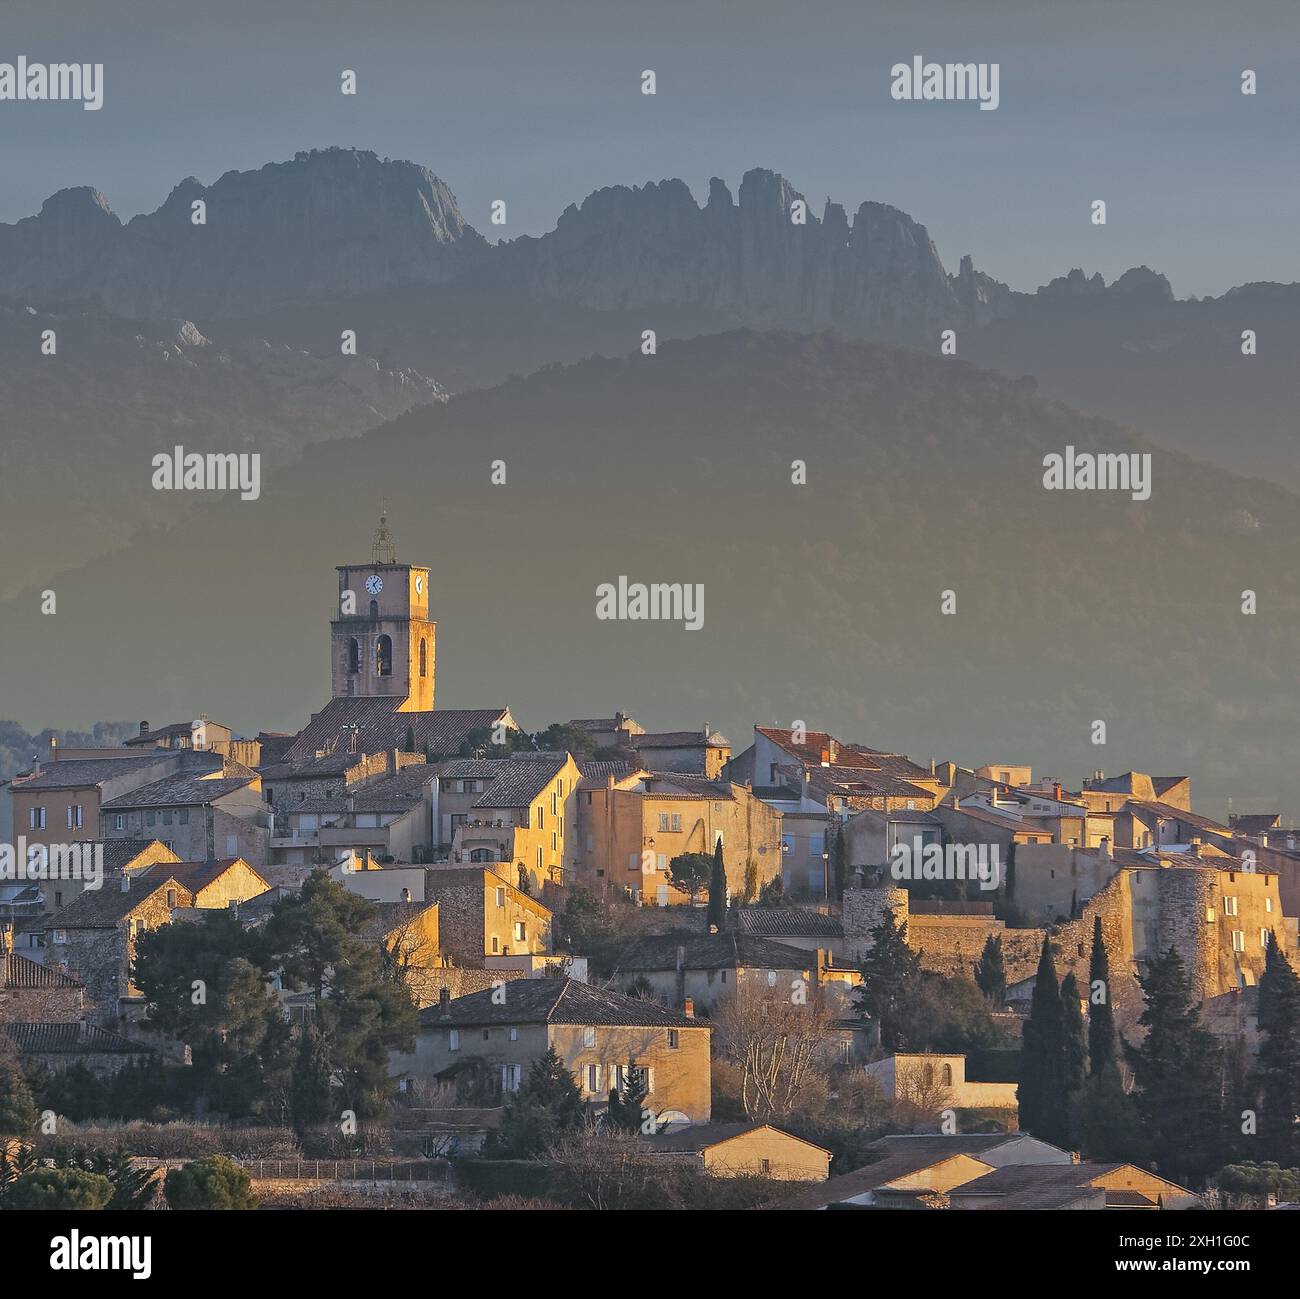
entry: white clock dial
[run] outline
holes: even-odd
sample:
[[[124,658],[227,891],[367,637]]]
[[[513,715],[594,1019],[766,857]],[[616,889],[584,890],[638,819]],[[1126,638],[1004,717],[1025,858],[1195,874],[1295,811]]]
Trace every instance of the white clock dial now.
[[[422,575],[417,575],[415,579],[415,591],[417,595],[422,594],[424,587],[424,579]]]
[[[375,574],[366,579],[365,586],[368,593],[375,596],[383,590],[383,580],[379,575]]]

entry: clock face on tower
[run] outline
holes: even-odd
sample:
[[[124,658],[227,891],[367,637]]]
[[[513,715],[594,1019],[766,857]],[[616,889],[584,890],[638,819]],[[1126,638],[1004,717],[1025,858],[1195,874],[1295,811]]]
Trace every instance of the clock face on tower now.
[[[383,588],[383,579],[377,574],[373,574],[365,580],[365,587],[368,593],[373,596],[379,594]]]
[[[420,596],[423,592],[424,586],[424,580],[423,575],[416,575],[414,585],[416,594]]]

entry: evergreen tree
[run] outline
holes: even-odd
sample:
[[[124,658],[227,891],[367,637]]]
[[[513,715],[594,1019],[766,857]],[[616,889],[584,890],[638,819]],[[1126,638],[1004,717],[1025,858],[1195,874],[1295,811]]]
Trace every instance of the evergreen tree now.
[[[1061,997],[1051,953],[1050,938],[1045,935],[1031,1001],[1030,1015],[1024,1025],[1020,1081],[1017,1092],[1020,1128],[1035,1136],[1058,1145],[1067,1144],[1069,1136],[1069,1119],[1066,1095],[1066,1059],[1065,1026]]]
[[[921,975],[920,956],[907,943],[907,924],[896,925],[893,908],[887,908],[881,920],[870,932],[871,946],[861,963],[862,981],[855,991],[858,1011],[875,1021],[879,1030],[881,1046],[888,1051],[896,1051],[909,1045],[903,1011],[909,993]]]
[[[290,1110],[294,1125],[299,1131],[325,1121],[331,1115],[331,1078],[320,1035],[313,1022],[303,1025],[299,1038],[297,1055],[293,1067],[290,1088]]]
[[[1139,979],[1146,1005],[1139,1022],[1148,1029],[1140,1047],[1126,1047],[1136,1082],[1135,1103],[1149,1138],[1151,1153],[1159,1173],[1178,1181],[1199,1183],[1209,1172],[1223,1164],[1223,1079],[1220,1051],[1212,1035],[1200,1024],[1199,1005],[1192,1003],[1190,983],[1182,957],[1172,946],[1165,954],[1150,960]]]
[[[1113,1012],[1108,955],[1103,939],[1100,914],[1094,918],[1094,926],[1089,973],[1088,1016],[1088,1042],[1089,1076],[1101,1077],[1110,1073],[1118,1073],[1118,1042]]]
[[[1263,1138],[1264,1158],[1286,1168],[1300,1163],[1300,1148],[1295,1119],[1300,1110],[1300,979],[1280,950],[1274,935],[1270,934],[1265,957],[1265,969],[1259,984],[1259,1028],[1262,1036],[1257,1063],[1260,1098],[1259,1135]]]
[[[507,1101],[498,1130],[492,1134],[484,1148],[485,1156],[493,1158],[534,1158],[541,1154],[563,1133],[578,1130],[584,1123],[583,1101],[573,1078],[551,1046],[547,1052],[533,1063],[518,1091]]]
[[[30,1135],[38,1123],[38,1115],[31,1090],[22,1072],[17,1053],[4,1033],[0,1029],[0,1149],[6,1137],[24,1137]]]
[[[706,921],[709,926],[714,927],[721,933],[725,923],[727,900],[727,887],[723,854],[723,845],[721,835],[715,843],[709,888],[709,898]]]
[[[637,1066],[633,1057],[629,1056],[624,1072],[623,1086],[620,1094],[617,1088],[611,1090],[611,1102],[607,1120],[613,1128],[630,1132],[638,1132],[642,1127],[648,1092],[648,1075],[645,1069]]]
[[[1005,1001],[1006,989],[1006,976],[1001,935],[990,934],[986,940],[981,956],[975,966],[974,975],[976,983],[994,1008],[1000,1008]]]
[[[847,876],[847,852],[843,822],[836,817],[835,828],[830,841],[830,866],[831,898],[835,901],[842,901]]]
[[[1086,1076],[1087,1050],[1085,1029],[1079,1003],[1079,993],[1074,973],[1069,971],[1061,982],[1060,993],[1062,1012],[1064,1056],[1064,1077],[1067,1105],[1082,1087]]]

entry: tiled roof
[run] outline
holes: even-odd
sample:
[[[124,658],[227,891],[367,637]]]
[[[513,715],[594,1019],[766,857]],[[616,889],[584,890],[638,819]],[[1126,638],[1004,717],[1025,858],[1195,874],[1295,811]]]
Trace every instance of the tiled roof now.
[[[270,888],[269,883],[248,863],[241,858],[232,857],[222,859],[198,862],[157,863],[132,873],[135,880],[152,882],[172,878],[191,894],[195,895],[218,879],[239,861],[260,880],[265,888]]]
[[[179,773],[148,784],[103,804],[103,811],[117,811],[143,808],[205,805],[248,786],[254,775],[205,778],[187,773]]]
[[[128,867],[154,845],[164,849],[162,857],[175,859],[176,855],[158,839],[128,838],[95,841],[103,847],[103,865],[106,873],[119,873]]]
[[[1086,1163],[1051,1165],[1006,1165],[950,1191],[951,1196],[996,1195],[1003,1200],[999,1207],[1010,1208],[1057,1208],[1062,1201],[1062,1192],[1096,1186],[1101,1177],[1127,1167],[1124,1163]],[[1161,1178],[1173,1193],[1189,1194],[1186,1189]]]
[[[711,779],[697,773],[658,772],[652,771],[645,781],[647,797],[691,797],[714,800],[734,800],[735,795],[730,781]]]
[[[5,956],[3,986],[7,988],[30,989],[49,989],[60,988],[75,989],[84,988],[84,984],[79,980],[61,971],[35,962],[20,954],[10,953]]]
[[[19,1052],[37,1054],[152,1054],[156,1049],[144,1043],[134,1041],[89,1023],[31,1022],[11,1022],[0,1027],[10,1038]]]
[[[676,970],[678,948],[683,950],[684,968],[690,970],[708,970],[744,968],[801,971],[808,968],[812,958],[809,952],[745,932],[728,932],[715,934],[684,933],[644,937],[630,944],[619,956],[617,966],[618,972]]]
[[[643,1143],[647,1149],[655,1152],[698,1153],[748,1133],[768,1129],[788,1139],[797,1141],[829,1154],[829,1151],[770,1124],[758,1121],[705,1123],[690,1125],[671,1132],[644,1138]]]
[[[1178,820],[1188,825],[1208,830],[1223,835],[1231,834],[1230,828],[1210,819],[1161,801],[1151,801],[1131,800],[1126,806],[1126,810],[1130,808],[1138,808],[1164,818]]]
[[[472,732],[490,728],[498,721],[509,719],[509,708],[467,710],[397,711],[403,700],[399,697],[340,697],[331,700],[309,721],[282,759],[291,763],[314,759],[319,751],[349,747],[350,726],[356,725],[358,752],[373,753],[404,747],[408,728],[413,734],[417,751],[429,750],[434,755],[453,755]]]
[[[645,733],[633,735],[629,742],[633,748],[730,748],[730,741],[723,735],[715,730],[707,735],[701,730],[657,733]]]
[[[1238,814],[1230,816],[1231,828],[1241,834],[1254,834],[1278,828],[1281,817],[1279,813],[1265,813],[1263,814]]]
[[[513,759],[502,760],[502,768],[473,806],[482,808],[515,808],[527,806],[543,792],[567,762],[566,754],[563,758],[540,761],[520,761]]]
[[[147,899],[171,884],[178,888],[178,906],[191,906],[194,896],[169,875],[155,878],[133,880],[129,889],[124,891],[117,885],[118,881],[108,881],[105,887],[95,890],[84,890],[67,907],[46,919],[45,930],[113,928]]]
[[[766,908],[751,907],[737,909],[735,913],[736,927],[740,932],[764,937],[843,938],[842,924],[837,918],[801,908]]]
[[[961,1155],[978,1160],[982,1152],[1010,1139],[1006,1133],[983,1138],[955,1136],[947,1139],[952,1145],[939,1149],[922,1145],[886,1147],[877,1142],[868,1152],[879,1156],[862,1167],[800,1192],[787,1202],[786,1207],[798,1209],[818,1209],[866,1195],[898,1179],[912,1176]],[[915,1190],[935,1189],[919,1187]]]
[[[112,779],[146,768],[160,759],[154,757],[125,757],[93,759],[64,759],[44,765],[41,774],[15,782],[14,789],[24,791],[91,787]]]
[[[152,744],[161,739],[191,734],[193,730],[193,721],[184,721],[148,730],[142,734],[131,737],[122,742],[126,746],[144,746]]]
[[[597,1026],[708,1028],[707,1024],[666,1008],[654,1001],[631,998],[570,979],[516,979],[507,984],[503,1004],[497,990],[492,988],[450,1000],[445,1018],[439,1004],[420,1012],[420,1024],[425,1027],[533,1023]]]

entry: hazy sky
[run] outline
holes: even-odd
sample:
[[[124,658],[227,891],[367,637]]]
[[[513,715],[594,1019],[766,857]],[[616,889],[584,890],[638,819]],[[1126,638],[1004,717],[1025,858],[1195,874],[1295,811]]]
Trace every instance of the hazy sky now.
[[[1025,289],[1079,265],[1111,277],[1140,262],[1166,272],[1179,295],[1217,293],[1243,281],[1300,279],[1295,231],[1300,224],[1300,6],[1293,0],[1069,0],[888,0],[568,0],[482,0],[454,5],[412,0],[165,0],[18,0],[5,6],[0,58],[105,63],[105,108],[94,114],[75,105],[0,103],[0,221],[30,215],[54,189],[89,183],[124,217],[156,207],[179,179],[192,173],[205,182],[313,147],[348,144],[424,163],[449,182],[470,222],[488,234],[540,233],[596,186],[682,176],[701,199],[713,174],[735,188],[744,169],[763,165],[783,173],[817,205],[828,195],[852,209],[865,199],[894,203],[928,226],[949,269],[969,250],[981,269]],[[1002,106],[984,113],[971,103],[897,103],[889,97],[889,66],[919,54],[930,60],[999,62]],[[488,226],[488,204],[507,199],[511,221],[504,231]],[[358,71],[358,97],[339,94],[339,71]],[[651,67],[659,79],[655,98],[639,94],[639,74]],[[1258,96],[1239,93],[1243,67],[1259,73]],[[1092,199],[1108,201],[1108,225],[1089,223]]]

